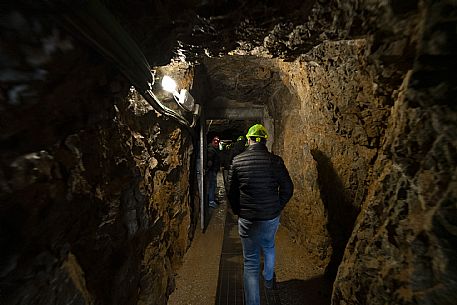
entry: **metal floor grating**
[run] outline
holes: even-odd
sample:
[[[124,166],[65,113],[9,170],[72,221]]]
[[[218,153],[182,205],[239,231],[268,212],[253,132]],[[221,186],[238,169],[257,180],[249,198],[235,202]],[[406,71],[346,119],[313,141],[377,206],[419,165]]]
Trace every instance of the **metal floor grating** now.
[[[241,243],[239,238],[237,226],[237,218],[229,211],[227,211],[224,233],[224,237],[220,262],[216,300],[215,305],[244,305],[243,274],[243,260]],[[264,289],[263,280],[260,280],[260,297],[261,305],[281,305],[278,293],[278,291]]]

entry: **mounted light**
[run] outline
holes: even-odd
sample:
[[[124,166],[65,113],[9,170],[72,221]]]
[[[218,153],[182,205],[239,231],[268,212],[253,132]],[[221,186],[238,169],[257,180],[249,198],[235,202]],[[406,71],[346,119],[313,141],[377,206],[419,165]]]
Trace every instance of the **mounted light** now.
[[[164,90],[171,93],[178,95],[178,93],[176,90],[177,86],[175,81],[170,77],[168,76],[164,76],[161,83]]]
[[[165,75],[162,79],[162,86],[164,90],[173,94],[175,100],[178,104],[181,107],[185,110],[190,112],[194,112],[194,108],[195,104],[194,99],[189,92],[185,89],[181,89],[179,93],[178,94],[176,82],[170,77]]]

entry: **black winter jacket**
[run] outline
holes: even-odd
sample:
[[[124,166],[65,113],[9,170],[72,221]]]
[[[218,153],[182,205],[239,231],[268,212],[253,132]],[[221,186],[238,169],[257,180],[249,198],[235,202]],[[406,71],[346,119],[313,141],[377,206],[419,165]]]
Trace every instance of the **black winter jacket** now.
[[[261,143],[256,143],[251,145],[242,153],[234,157],[228,176],[227,185],[228,198],[232,209],[235,214],[243,218],[251,220],[268,220],[277,217],[291,197],[293,193],[293,184],[288,172],[281,157],[270,153],[265,145]]]
[[[207,168],[209,170],[216,171],[216,173],[219,169],[220,165],[220,161],[219,150],[215,148],[210,144],[209,144],[207,148],[207,163],[208,161]]]

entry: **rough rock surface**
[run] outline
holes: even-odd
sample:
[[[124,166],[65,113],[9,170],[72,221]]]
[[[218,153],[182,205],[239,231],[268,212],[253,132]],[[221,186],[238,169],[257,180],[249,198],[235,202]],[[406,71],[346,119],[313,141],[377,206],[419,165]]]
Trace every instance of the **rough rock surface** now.
[[[128,84],[110,64],[78,41],[62,32],[45,18],[25,16],[16,10],[2,17],[2,46],[9,46],[2,52],[0,111],[1,132],[0,173],[0,304],[165,304],[174,284],[174,272],[187,248],[195,228],[198,207],[193,199],[192,144],[189,133],[175,122],[156,113]]]
[[[367,45],[366,40],[346,40],[322,44],[307,55],[307,61],[298,60],[292,63],[278,62],[283,81],[292,93],[292,99],[278,99],[276,107],[284,110],[275,116],[275,130],[276,136],[274,148],[284,158],[293,178],[296,188],[295,195],[285,211],[285,221],[301,241],[326,262],[330,261],[329,272],[335,274],[346,243],[352,231],[354,223],[366,194],[366,187],[370,182],[371,164],[375,158],[382,131],[383,119],[389,115],[389,108],[370,100],[373,84],[366,65]]]
[[[93,304],[165,304],[168,294],[173,286],[173,273],[186,249],[195,224],[194,213],[190,199],[190,163],[192,151],[188,138],[179,129],[157,117],[156,113],[135,95],[129,99],[118,99],[115,105],[118,111],[110,124],[94,126],[71,135],[51,147],[17,156],[10,165],[4,167],[4,176],[10,171],[11,177],[1,182],[7,190],[2,195],[2,229],[9,234],[2,241],[2,248],[9,250],[2,253],[2,304],[43,304],[50,303]]]
[[[426,2],[419,12],[424,17],[415,35],[419,37],[417,53],[413,68],[407,74],[398,92],[386,132],[386,137],[374,167],[375,177],[349,243],[334,286],[333,304],[454,304],[457,300],[456,285],[457,281],[456,262],[456,217],[457,201],[456,184],[457,112],[452,97],[457,85],[450,77],[455,66],[455,33],[450,35],[451,27],[455,26],[457,19],[447,13],[456,10],[455,3],[446,2],[438,3]]]

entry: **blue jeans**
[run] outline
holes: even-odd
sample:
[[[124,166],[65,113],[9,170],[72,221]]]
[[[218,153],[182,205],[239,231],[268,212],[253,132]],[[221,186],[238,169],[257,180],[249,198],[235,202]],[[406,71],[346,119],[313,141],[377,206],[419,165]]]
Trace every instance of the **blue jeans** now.
[[[215,201],[215,195],[217,183],[217,171],[213,170],[208,170],[208,200],[209,202],[214,201]]]
[[[245,305],[260,305],[259,284],[260,254],[260,250],[262,250],[264,257],[263,279],[267,280],[271,280],[274,274],[275,256],[275,237],[279,224],[280,215],[274,219],[263,221],[252,221],[241,218],[238,219],[238,229],[242,244],[244,261],[244,272],[243,279],[244,283],[245,301]]]

